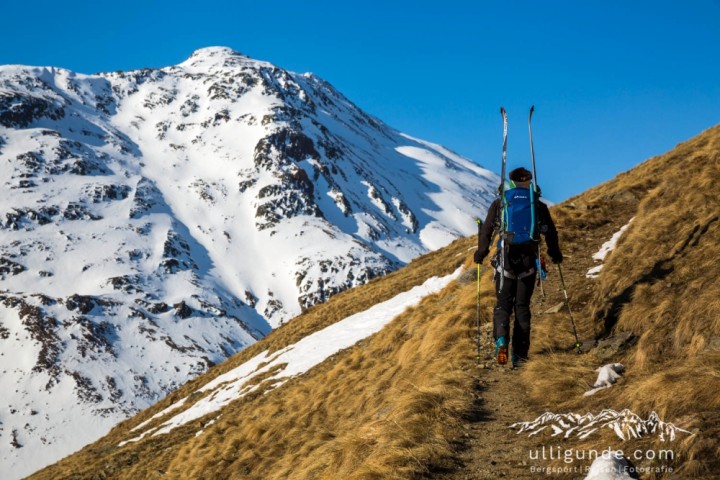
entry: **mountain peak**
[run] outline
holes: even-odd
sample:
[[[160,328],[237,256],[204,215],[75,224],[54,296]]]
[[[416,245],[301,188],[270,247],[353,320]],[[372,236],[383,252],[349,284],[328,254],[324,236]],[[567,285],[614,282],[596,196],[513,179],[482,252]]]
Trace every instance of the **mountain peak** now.
[[[218,66],[216,67],[233,66],[248,62],[255,62],[255,60],[242,53],[225,46],[212,46],[198,49],[193,52],[180,66],[187,67],[209,67]]]
[[[188,59],[213,58],[222,58],[235,57],[248,58],[247,56],[241,53],[236,51],[229,47],[219,46],[211,46],[209,47],[199,48],[192,53]]]

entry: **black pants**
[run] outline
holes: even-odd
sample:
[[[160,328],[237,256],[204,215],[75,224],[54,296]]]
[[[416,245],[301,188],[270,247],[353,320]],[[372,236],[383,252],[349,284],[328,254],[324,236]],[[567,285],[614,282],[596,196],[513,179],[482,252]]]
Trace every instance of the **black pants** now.
[[[512,353],[521,359],[527,359],[530,345],[531,317],[530,302],[535,286],[536,272],[532,269],[532,273],[519,279],[504,278],[502,290],[500,290],[500,275],[497,271],[495,277],[497,302],[494,312],[494,336],[495,340],[503,336],[507,338],[510,332],[509,320],[514,310],[515,314],[512,339]],[[522,276],[524,272],[519,272],[516,276]]]

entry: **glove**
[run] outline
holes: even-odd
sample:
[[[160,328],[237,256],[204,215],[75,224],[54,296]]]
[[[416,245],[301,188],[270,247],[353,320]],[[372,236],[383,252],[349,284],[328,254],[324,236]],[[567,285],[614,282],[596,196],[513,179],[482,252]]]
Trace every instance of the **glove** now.
[[[558,254],[557,256],[551,257],[552,262],[555,264],[561,264],[563,260],[563,258],[562,254]]]
[[[478,250],[477,249],[474,253],[474,262],[477,264],[481,264],[486,256],[487,256],[487,252],[483,252],[485,253],[481,254],[482,253]]]

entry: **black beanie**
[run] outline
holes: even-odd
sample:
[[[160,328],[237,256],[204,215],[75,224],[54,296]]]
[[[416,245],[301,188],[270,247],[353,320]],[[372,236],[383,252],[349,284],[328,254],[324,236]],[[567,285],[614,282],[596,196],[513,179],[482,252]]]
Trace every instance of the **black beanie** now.
[[[532,180],[532,173],[523,167],[519,167],[511,171],[509,175],[510,180],[514,182],[526,182]]]

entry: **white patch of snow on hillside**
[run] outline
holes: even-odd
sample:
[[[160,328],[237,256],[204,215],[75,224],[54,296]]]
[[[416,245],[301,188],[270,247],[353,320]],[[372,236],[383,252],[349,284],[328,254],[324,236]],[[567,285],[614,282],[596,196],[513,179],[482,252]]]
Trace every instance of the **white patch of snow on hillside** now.
[[[161,417],[166,415],[172,411],[184,405],[186,398],[180,401],[173,404],[169,407],[159,412],[151,417],[147,420],[141,423],[132,429],[130,430],[133,431],[142,430],[145,426],[154,420]]]
[[[389,300],[377,304],[367,310],[357,313],[306,337],[294,344],[272,353],[265,351],[232,370],[220,376],[201,388],[198,392],[212,392],[184,411],[174,416],[158,428],[145,432],[141,436],[128,441],[138,441],[151,432],[153,436],[167,433],[175,428],[219,410],[233,401],[256,389],[258,385],[253,380],[276,369],[276,372],[264,379],[274,381],[273,389],[292,378],[304,373],[336,353],[379,331],[392,320],[409,307],[418,304],[424,297],[438,292],[459,276],[462,271],[461,267],[451,274],[443,277],[433,277],[405,292],[399,294]],[[166,411],[174,410],[187,400],[183,399],[170,407]],[[121,446],[129,442],[123,442]]]
[[[600,262],[604,261],[607,255],[615,249],[619,240],[635,218],[633,216],[627,224],[620,228],[620,230],[614,233],[613,236],[600,247],[599,251],[592,256],[593,260]],[[600,264],[588,270],[586,274],[586,278],[597,278],[604,265]]]
[[[608,253],[609,253],[615,249],[620,238],[630,225],[634,219],[633,216],[628,223],[620,228],[610,239],[602,245],[599,251],[594,254],[592,258],[597,261],[604,261]]]
[[[605,365],[596,369],[598,376],[596,381],[592,389],[584,393],[584,396],[589,396],[594,395],[597,391],[611,387],[621,376],[625,369],[623,365],[619,363],[614,363]]]
[[[602,269],[603,268],[603,264],[599,264],[592,268],[587,271],[586,276],[588,278],[597,278],[597,277]]]

